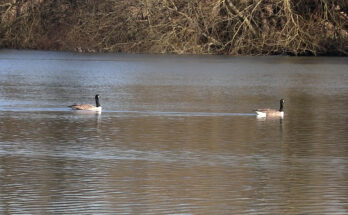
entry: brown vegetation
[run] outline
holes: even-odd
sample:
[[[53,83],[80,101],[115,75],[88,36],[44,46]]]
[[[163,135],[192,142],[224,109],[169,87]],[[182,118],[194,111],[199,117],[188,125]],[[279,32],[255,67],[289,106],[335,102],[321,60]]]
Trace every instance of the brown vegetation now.
[[[0,47],[54,50],[65,50],[95,52],[120,52],[194,54],[258,55],[288,54],[293,55],[348,55],[348,4],[346,0],[204,0],[62,0],[53,1],[49,0],[2,0],[0,4],[1,23],[0,28]]]

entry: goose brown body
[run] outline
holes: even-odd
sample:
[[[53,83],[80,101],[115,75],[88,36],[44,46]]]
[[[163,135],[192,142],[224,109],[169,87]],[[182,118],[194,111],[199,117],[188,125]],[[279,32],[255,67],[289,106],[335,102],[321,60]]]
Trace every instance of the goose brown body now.
[[[101,111],[102,109],[101,105],[100,107],[99,99],[99,95],[97,95],[95,96],[96,106],[94,106],[90,104],[74,104],[70,106],[67,106],[73,109],[74,110],[80,110],[97,111]]]
[[[283,107],[284,103],[284,99],[281,99],[280,102],[280,106],[279,110],[273,109],[259,109],[255,110],[257,115],[257,116],[266,117],[283,117],[284,115]]]

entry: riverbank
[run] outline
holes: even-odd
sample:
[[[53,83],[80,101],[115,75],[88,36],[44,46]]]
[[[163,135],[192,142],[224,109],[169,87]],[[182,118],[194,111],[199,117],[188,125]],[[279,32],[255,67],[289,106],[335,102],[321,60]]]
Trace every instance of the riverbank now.
[[[101,0],[97,1],[61,0],[54,1],[38,0],[29,1],[5,0],[0,6],[1,17],[0,32],[0,48],[55,50],[86,52],[158,53],[183,54],[212,54],[235,55],[325,55],[348,56],[348,3],[344,0],[337,0],[328,2],[323,0],[267,0],[259,1],[245,0],[241,1],[227,0],[143,0],[129,1]]]

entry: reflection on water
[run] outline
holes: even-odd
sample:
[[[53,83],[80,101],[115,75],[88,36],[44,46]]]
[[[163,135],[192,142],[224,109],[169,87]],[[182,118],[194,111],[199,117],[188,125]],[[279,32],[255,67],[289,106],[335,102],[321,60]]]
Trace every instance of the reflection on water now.
[[[256,58],[147,56],[139,55],[85,55],[64,53],[1,50],[0,55],[0,214],[232,214],[348,214],[348,145],[348,78],[346,58],[306,58],[268,57]],[[102,113],[72,111],[66,106],[76,102],[90,103],[96,92],[101,95]],[[284,118],[257,118],[252,109],[268,107],[278,108],[279,98],[286,98]]]

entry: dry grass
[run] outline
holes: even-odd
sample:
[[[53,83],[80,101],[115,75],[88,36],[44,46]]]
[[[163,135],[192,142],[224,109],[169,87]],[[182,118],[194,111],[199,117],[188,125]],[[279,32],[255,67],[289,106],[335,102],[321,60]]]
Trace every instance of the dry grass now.
[[[42,49],[67,50],[93,52],[125,52],[148,53],[201,54],[252,55],[272,55],[276,54],[305,55],[348,55],[348,4],[346,0],[222,0],[135,0],[131,1],[109,0],[60,0],[56,1],[40,0],[25,1],[15,0],[4,0],[0,5],[1,18],[0,31],[0,47]]]

